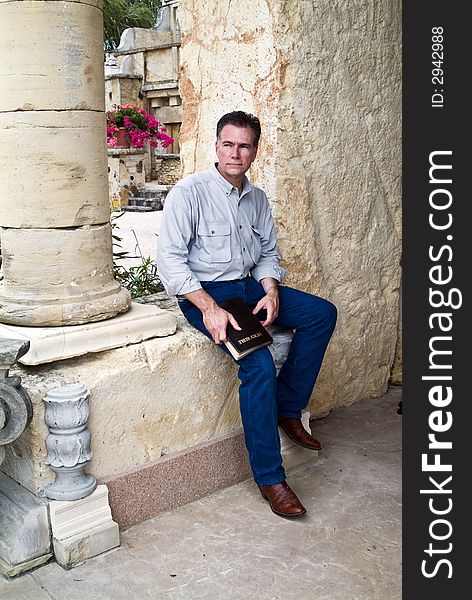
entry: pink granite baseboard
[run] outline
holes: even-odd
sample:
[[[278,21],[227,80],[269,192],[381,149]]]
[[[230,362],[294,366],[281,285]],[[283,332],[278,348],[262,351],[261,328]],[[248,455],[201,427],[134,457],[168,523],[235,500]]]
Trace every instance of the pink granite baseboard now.
[[[175,454],[167,456],[155,462],[100,481],[108,486],[109,498],[113,518],[122,529],[146,520],[162,512],[182,505],[202,497],[212,492],[235,484],[251,476],[243,434],[238,433],[222,437]]]

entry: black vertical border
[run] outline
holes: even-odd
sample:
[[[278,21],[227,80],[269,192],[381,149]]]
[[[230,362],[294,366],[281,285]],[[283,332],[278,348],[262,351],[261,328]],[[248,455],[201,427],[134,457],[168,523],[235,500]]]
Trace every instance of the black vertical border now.
[[[472,467],[469,458],[472,453],[472,421],[470,417],[472,364],[468,343],[472,331],[467,283],[471,278],[472,237],[467,209],[472,200],[468,182],[472,167],[470,146],[472,106],[467,94],[470,83],[470,52],[466,53],[471,37],[471,26],[465,14],[467,4],[452,0],[422,2],[412,0],[403,3],[403,333],[404,382],[403,413],[403,599],[453,599],[468,596],[469,544],[471,493],[467,484],[472,478]],[[429,316],[435,312],[452,313],[453,326],[451,332],[443,334],[452,336],[452,356],[444,356],[443,364],[452,363],[452,381],[442,385],[451,385],[453,393],[451,404],[442,410],[452,412],[453,423],[450,430],[436,435],[438,439],[453,441],[452,449],[441,451],[441,462],[452,464],[452,472],[424,473],[421,466],[421,455],[428,452],[429,417],[436,408],[430,404],[428,394],[431,386],[441,384],[421,379],[429,373],[429,342],[432,336],[442,334],[428,324]],[[429,183],[430,152],[452,150],[452,158],[442,160],[452,164],[452,185],[446,186],[453,194],[451,229],[436,232],[427,222],[430,214],[429,195],[435,186]],[[440,541],[432,539],[429,530],[433,521],[442,517],[432,514],[428,504],[430,498],[437,498],[436,508],[447,506],[446,498],[452,498],[452,512],[443,516],[451,522],[452,532],[450,538]],[[442,86],[432,84],[432,27],[443,27],[444,81]],[[429,288],[448,290],[457,287],[462,293],[462,307],[455,309],[444,307],[435,310],[429,304]],[[441,286],[431,284],[429,276],[430,267],[439,263],[452,268],[452,282]],[[428,480],[431,475],[441,482],[452,474],[451,494],[422,495],[419,490],[435,488]],[[428,254],[430,246],[437,249],[450,244],[452,256],[446,250],[438,262],[432,262]],[[445,102],[442,108],[432,106],[432,94],[442,88]],[[427,579],[421,572],[422,560],[428,560],[425,569],[431,574],[437,569],[436,575]],[[438,535],[446,535],[448,527],[438,525],[432,530]],[[447,563],[437,564],[442,558],[451,561],[452,575]],[[435,552],[430,556],[425,552],[431,542]],[[430,463],[436,451],[430,451]],[[433,374],[446,374],[445,370]]]

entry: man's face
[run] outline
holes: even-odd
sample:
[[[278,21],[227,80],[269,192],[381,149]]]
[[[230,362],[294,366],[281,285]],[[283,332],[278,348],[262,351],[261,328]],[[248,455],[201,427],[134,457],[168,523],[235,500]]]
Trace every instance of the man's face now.
[[[219,172],[229,181],[238,186],[242,180],[244,175],[248,170],[256,157],[257,149],[254,145],[254,133],[251,128],[234,126],[229,124],[224,126],[216,143],[216,153],[219,161],[218,168]]]

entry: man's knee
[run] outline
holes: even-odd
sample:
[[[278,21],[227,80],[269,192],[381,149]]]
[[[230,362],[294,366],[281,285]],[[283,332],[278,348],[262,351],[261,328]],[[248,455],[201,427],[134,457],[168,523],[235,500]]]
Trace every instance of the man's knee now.
[[[333,330],[336,324],[338,311],[335,305],[331,302],[320,297],[313,296],[314,303],[312,313],[312,325],[317,328],[323,325],[328,329]]]
[[[324,303],[325,319],[334,326],[336,324],[338,311],[337,310],[336,306],[331,302],[327,300],[324,300]]]

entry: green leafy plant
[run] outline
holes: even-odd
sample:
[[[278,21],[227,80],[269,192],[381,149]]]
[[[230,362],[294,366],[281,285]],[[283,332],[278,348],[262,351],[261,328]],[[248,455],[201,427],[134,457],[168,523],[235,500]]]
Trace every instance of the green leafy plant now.
[[[134,229],[132,231],[136,241],[135,249],[138,251],[139,255],[131,255],[128,251],[123,250],[122,241],[117,220],[124,215],[124,212],[116,211],[112,211],[110,220],[112,229],[113,247],[113,266],[114,276],[117,281],[130,292],[132,298],[138,298],[163,291],[164,289],[157,272],[157,264],[149,257],[143,257]],[[141,262],[128,268],[123,265],[119,264],[121,260],[139,258]]]
[[[142,261],[140,265],[133,266],[128,269],[122,266],[115,268],[115,277],[120,283],[124,287],[130,292],[132,298],[138,298],[159,292],[164,289],[157,273],[157,267],[150,257],[142,257]]]

